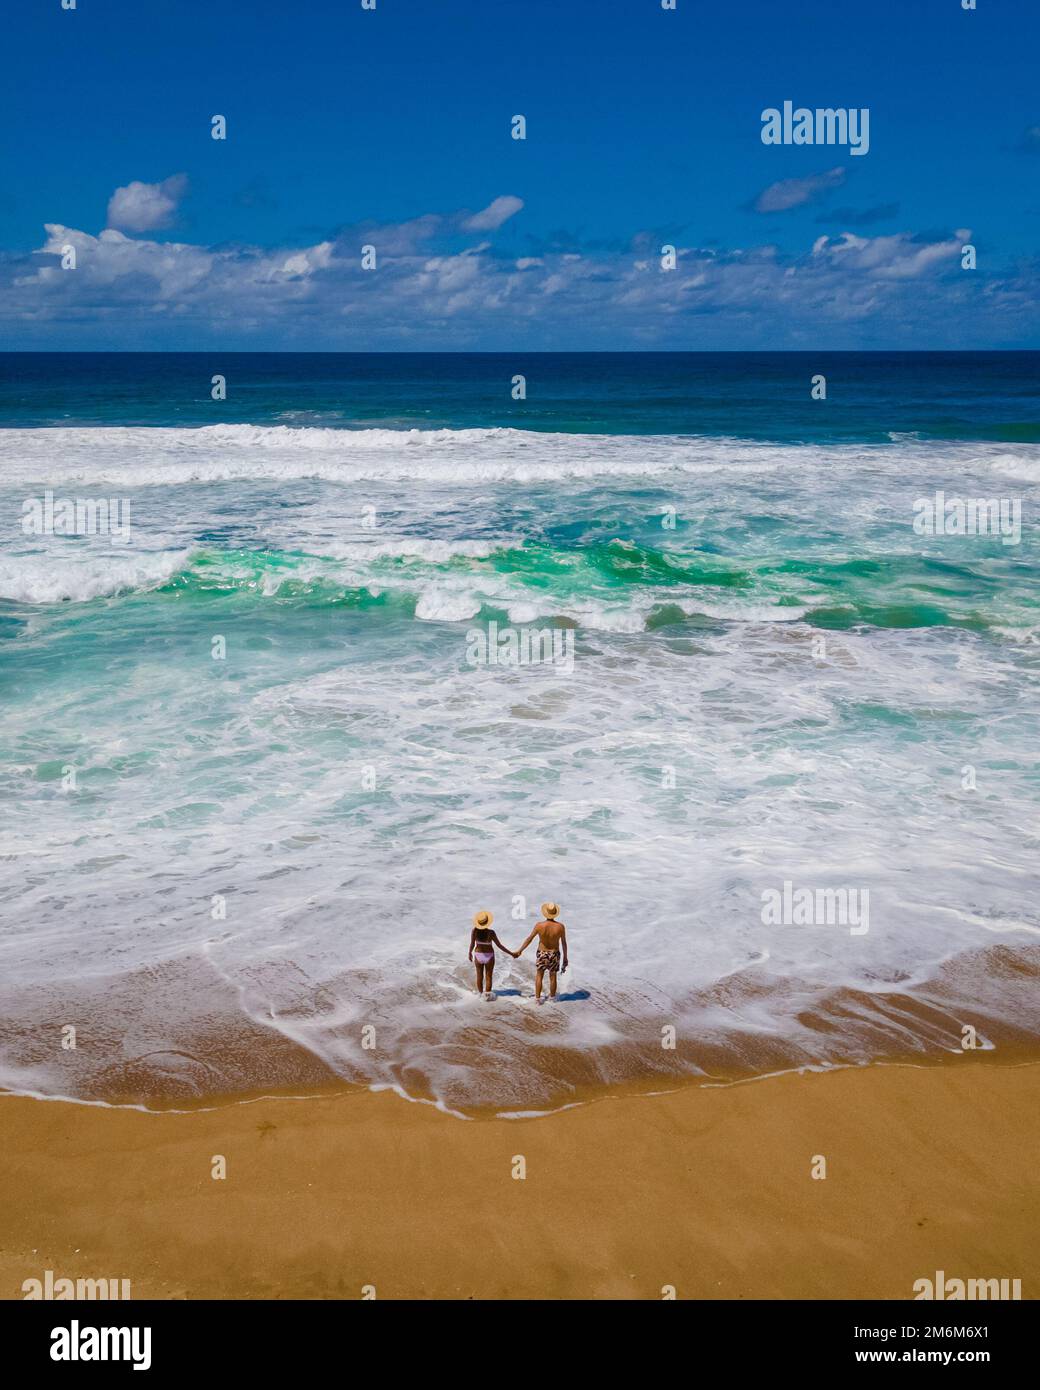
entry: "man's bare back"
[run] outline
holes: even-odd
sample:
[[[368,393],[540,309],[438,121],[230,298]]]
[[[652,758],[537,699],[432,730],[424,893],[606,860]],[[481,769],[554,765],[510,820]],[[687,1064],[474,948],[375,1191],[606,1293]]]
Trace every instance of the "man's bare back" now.
[[[558,950],[565,935],[565,927],[563,923],[553,920],[543,920],[536,924],[535,931],[538,935],[542,948],[547,951],[554,951]]]
[[[534,929],[518,951],[518,957],[538,935],[539,947],[536,958],[536,969],[535,996],[540,1002],[543,977],[545,971],[549,972],[550,998],[556,998],[557,976],[568,968],[568,947],[565,924],[555,919],[559,908],[554,904],[542,904],[547,917],[537,923]]]

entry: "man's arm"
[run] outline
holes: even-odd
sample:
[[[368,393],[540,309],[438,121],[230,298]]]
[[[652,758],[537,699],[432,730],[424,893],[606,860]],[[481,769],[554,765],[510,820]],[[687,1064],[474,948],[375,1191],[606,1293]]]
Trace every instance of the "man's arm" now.
[[[563,956],[561,973],[568,968],[568,947],[565,927],[561,923],[561,935],[560,939],[561,943]]]
[[[516,958],[520,955],[535,938],[537,934],[537,928],[531,932],[531,933],[516,953]]]

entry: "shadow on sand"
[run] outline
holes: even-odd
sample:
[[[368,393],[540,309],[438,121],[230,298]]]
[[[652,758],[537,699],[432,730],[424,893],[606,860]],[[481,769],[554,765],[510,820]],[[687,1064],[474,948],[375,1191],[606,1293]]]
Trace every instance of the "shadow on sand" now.
[[[492,991],[496,998],[519,997],[533,998],[533,992],[525,991],[519,988],[505,989],[496,988]],[[586,990],[577,990],[570,993],[557,993],[556,1002],[570,1002],[586,1000],[590,998],[590,992]],[[546,990],[543,994],[544,999],[550,998]]]
[[[534,999],[534,992],[529,990],[494,990],[495,999]],[[572,994],[556,994],[556,1003],[561,1004],[571,1004],[578,999],[586,999],[591,998],[589,990],[574,990]],[[542,993],[542,998],[549,999],[549,991],[545,989]]]

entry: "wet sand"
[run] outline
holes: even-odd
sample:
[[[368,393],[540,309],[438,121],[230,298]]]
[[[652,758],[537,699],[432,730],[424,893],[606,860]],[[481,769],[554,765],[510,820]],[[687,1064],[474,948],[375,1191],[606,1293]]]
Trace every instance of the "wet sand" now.
[[[1001,1065],[967,1057],[930,1067],[887,1066],[778,1077],[732,1086],[608,1098],[532,1120],[457,1119],[385,1091],[270,1098],[184,1113],[152,1113],[0,1095],[0,1298],[21,1298],[23,1280],[44,1277],[130,1279],[134,1298],[341,1298],[426,1299],[661,1299],[670,1285],[678,1298],[912,1298],[914,1280],[935,1276],[1021,1278],[1023,1300],[1040,1290],[1040,1183],[1037,1179],[1040,1065]],[[226,1159],[226,1179],[211,1177],[216,1154]],[[826,1159],[826,1178],[811,1177],[818,1155]]]

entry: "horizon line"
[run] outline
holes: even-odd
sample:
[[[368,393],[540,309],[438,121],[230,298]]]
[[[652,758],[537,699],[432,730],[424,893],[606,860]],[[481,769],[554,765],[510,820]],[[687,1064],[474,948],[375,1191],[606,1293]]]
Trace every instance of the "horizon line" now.
[[[902,355],[1040,355],[1040,347],[990,348],[882,348],[838,349],[834,348],[776,349],[508,349],[250,349],[213,347],[190,349],[119,349],[97,348],[62,349],[46,348],[0,349],[0,356],[84,356],[88,355],[129,356],[190,356],[223,353],[238,355],[272,356],[295,355],[372,357],[377,356],[498,356],[811,356],[825,354],[833,356]]]

